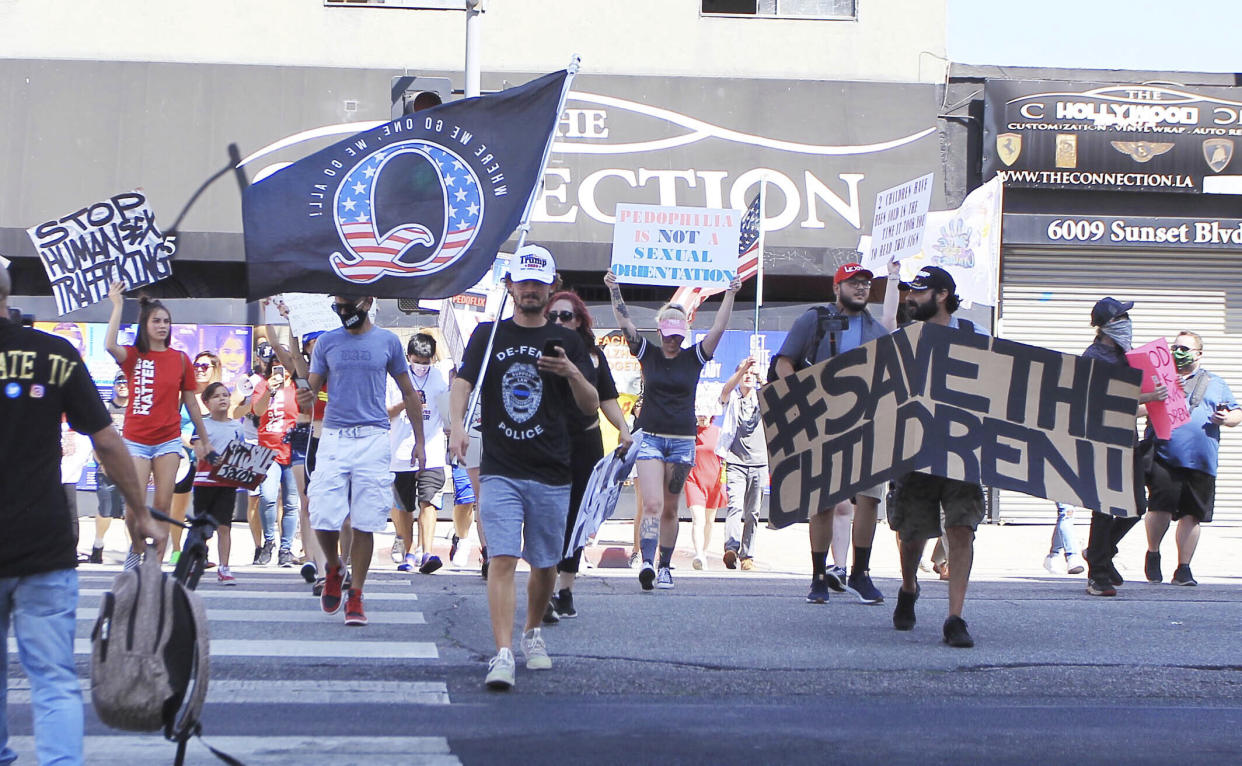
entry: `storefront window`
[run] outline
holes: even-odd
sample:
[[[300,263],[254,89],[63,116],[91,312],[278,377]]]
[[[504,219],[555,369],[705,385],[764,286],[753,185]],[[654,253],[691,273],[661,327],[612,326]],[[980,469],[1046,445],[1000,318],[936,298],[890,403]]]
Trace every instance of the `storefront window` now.
[[[706,14],[735,15],[769,17],[802,18],[853,19],[857,14],[857,0],[702,0],[701,13]]]

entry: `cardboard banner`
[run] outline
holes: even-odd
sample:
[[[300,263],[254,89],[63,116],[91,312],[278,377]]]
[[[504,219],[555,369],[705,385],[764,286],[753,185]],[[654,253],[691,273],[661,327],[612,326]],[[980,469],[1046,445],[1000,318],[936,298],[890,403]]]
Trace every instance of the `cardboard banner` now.
[[[715,287],[726,288],[737,272],[742,211],[723,209],[617,204],[614,229],[611,267],[619,282],[665,286]]]
[[[615,449],[603,457],[595,466],[586,486],[573,531],[565,547],[564,557],[569,557],[577,549],[585,546],[591,537],[597,533],[602,523],[609,519],[615,511],[622,485],[634,468],[644,433],[639,429],[632,434],[634,442],[624,455],[619,455]]]
[[[112,282],[119,277],[132,289],[159,281],[172,275],[171,257],[175,251],[175,242],[161,233],[155,224],[155,218],[141,189],[118,194],[56,219],[42,223],[27,230],[47,273],[57,305],[60,316],[104,299]]]
[[[208,478],[219,483],[254,490],[262,483],[276,456],[276,452],[272,449],[239,441],[232,441],[222,450],[220,462],[213,467]]]
[[[921,177],[880,192],[876,196],[872,228],[870,256],[874,263],[868,267],[875,273],[882,274],[887,263],[901,260],[917,253],[922,249],[923,233],[930,202],[934,175],[930,173]],[[875,264],[881,267],[878,271]]]
[[[1159,338],[1125,354],[1131,366],[1143,372],[1141,392],[1146,393],[1153,391],[1157,380],[1165,385],[1168,391],[1166,400],[1148,402],[1146,406],[1148,422],[1152,425],[1157,439],[1166,440],[1170,438],[1172,430],[1190,422],[1189,403],[1181,386],[1167,341],[1163,338]]]
[[[765,386],[760,393],[771,472],[770,517],[774,526],[785,526],[869,488],[916,471],[1007,489],[1118,515],[1133,516],[1141,509],[1145,494],[1134,469],[1135,418],[1141,373],[1137,370],[934,324],[917,323]]]

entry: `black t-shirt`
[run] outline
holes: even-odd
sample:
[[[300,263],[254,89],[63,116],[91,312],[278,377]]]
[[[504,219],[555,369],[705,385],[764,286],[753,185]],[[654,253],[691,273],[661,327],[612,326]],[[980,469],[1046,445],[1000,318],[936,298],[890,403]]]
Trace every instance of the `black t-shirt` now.
[[[539,373],[536,364],[548,339],[561,340],[568,358],[591,380],[584,342],[575,333],[550,322],[539,328],[520,327],[511,320],[504,320],[498,325],[480,396],[482,457],[480,468],[482,474],[530,480],[552,485],[568,484],[571,480],[570,463],[569,412],[578,410],[567,379],[557,375]],[[474,331],[465,351],[459,377],[476,386],[492,323],[481,323]]]
[[[631,351],[639,360],[643,377],[643,408],[638,419],[638,427],[651,434],[694,437],[696,433],[695,398],[697,384],[703,367],[712,357],[703,347],[701,342],[689,348],[684,348],[672,359],[666,358],[660,345],[648,343],[645,338],[640,338],[636,347],[632,346]]]
[[[90,436],[113,424],[79,353],[65,339],[0,320],[0,531],[0,577],[17,577],[76,567],[76,546],[68,504],[60,481],[62,412],[73,430]]]
[[[591,369],[586,371],[586,379],[596,388],[600,402],[618,398],[618,394],[612,374],[606,358],[603,353],[598,347],[593,346],[588,349],[588,365]],[[569,413],[570,423],[569,428],[572,433],[577,433],[585,431],[598,422],[598,413],[582,413],[580,409],[572,406]]]

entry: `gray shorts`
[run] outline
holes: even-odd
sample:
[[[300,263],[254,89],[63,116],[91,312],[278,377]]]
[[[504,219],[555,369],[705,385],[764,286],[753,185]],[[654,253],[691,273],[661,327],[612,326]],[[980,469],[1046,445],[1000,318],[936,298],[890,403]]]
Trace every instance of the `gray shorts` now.
[[[490,556],[510,556],[525,559],[532,568],[541,569],[555,566],[563,557],[566,520],[568,515],[571,485],[548,485],[537,481],[516,479],[497,475],[482,475],[481,482],[479,513]]]

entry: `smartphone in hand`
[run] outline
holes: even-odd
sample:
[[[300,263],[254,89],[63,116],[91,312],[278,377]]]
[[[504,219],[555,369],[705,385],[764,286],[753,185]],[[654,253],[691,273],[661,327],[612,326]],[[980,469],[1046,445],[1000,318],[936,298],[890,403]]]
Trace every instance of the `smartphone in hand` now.
[[[558,355],[558,348],[562,354],[563,353],[564,345],[562,340],[555,338],[550,338],[545,343],[542,352],[544,356],[553,356]]]

